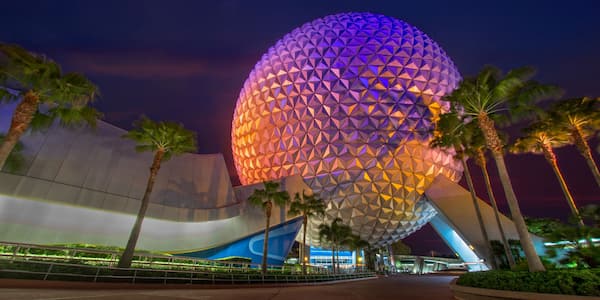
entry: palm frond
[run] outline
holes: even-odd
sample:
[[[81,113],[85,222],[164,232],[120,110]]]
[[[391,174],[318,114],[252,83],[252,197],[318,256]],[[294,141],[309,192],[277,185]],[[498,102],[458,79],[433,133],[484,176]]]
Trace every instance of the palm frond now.
[[[267,203],[274,203],[278,205],[282,206],[289,202],[290,196],[288,192],[279,190],[279,183],[274,181],[263,181],[264,189],[255,189],[248,199],[251,204],[255,206],[260,206],[264,208],[266,207]]]
[[[197,140],[195,132],[185,129],[182,124],[171,122],[155,122],[144,116],[134,122],[134,128],[122,136],[133,140],[138,144],[137,149],[147,151],[155,151],[160,150],[164,152],[163,160],[167,160],[174,155],[178,155],[187,152],[193,152],[197,151]]]
[[[514,122],[529,118],[542,117],[545,113],[543,109],[536,105],[540,101],[557,98],[561,96],[563,92],[563,90],[556,86],[550,85],[544,85],[534,81],[525,82],[517,94],[509,99],[510,103],[509,104],[511,120]]]
[[[545,147],[556,148],[566,146],[569,142],[569,136],[563,132],[561,132],[553,121],[549,119],[544,119],[532,123],[524,129],[522,129],[523,135],[515,141],[515,143],[508,149],[513,153],[542,153]]]
[[[42,113],[48,118],[39,118],[40,122],[35,122],[34,127],[38,130],[53,123],[48,121],[59,117],[61,125],[71,127],[86,124],[94,125],[101,114],[88,106],[94,100],[98,93],[98,88],[90,81],[82,75],[74,73],[63,74],[60,65],[44,56],[30,52],[19,46],[0,43],[0,101],[13,101],[21,98],[24,94],[29,93],[37,96],[40,104],[50,109]]]
[[[529,80],[535,75],[536,71],[534,68],[527,66],[515,69],[508,72],[505,77],[500,80],[493,88],[491,91],[494,98],[500,100],[506,100],[514,96],[521,87]]]
[[[19,46],[7,44],[0,44],[0,51],[6,59],[2,59],[2,64],[0,70],[4,75],[0,84],[4,85],[8,84],[13,88],[19,90],[34,90],[38,91],[47,90],[52,85],[54,80],[61,77],[61,71],[60,66],[51,60],[44,56],[30,52]]]
[[[581,133],[585,139],[593,137],[596,132],[600,131],[600,98],[595,98],[581,97],[570,99],[562,100],[555,103],[549,109],[549,116],[554,122],[558,124],[563,131],[571,133],[577,128]]]
[[[59,119],[60,125],[64,127],[75,128],[87,125],[93,128],[97,125],[97,120],[101,118],[102,114],[94,108],[89,106],[73,107],[56,106],[48,110],[47,114],[49,118],[54,119]]]
[[[54,120],[54,116],[46,113],[40,112],[39,108],[34,115],[30,124],[29,127],[32,132],[43,131],[43,130],[48,128],[53,124]]]
[[[465,147],[466,141],[464,120],[455,112],[452,111],[441,115],[435,125],[435,129],[433,134],[433,138],[430,142],[430,147],[435,148],[440,148],[450,150],[454,149],[461,150]],[[456,151],[460,153],[463,151]]]
[[[288,214],[291,216],[296,216],[301,215],[304,210],[304,206],[305,206],[301,199],[298,192],[297,194],[296,192],[294,199],[295,200],[291,202],[290,207],[288,211]]]
[[[302,215],[307,217],[320,216],[324,215],[326,206],[324,202],[318,197],[314,194],[308,195],[303,191],[302,196],[298,193],[295,194],[294,200],[291,204],[288,213],[292,215]]]
[[[259,206],[264,208],[264,206],[266,202],[265,200],[267,196],[265,189],[255,189],[253,193],[249,196],[248,201],[254,206]]]
[[[0,78],[0,104],[3,103],[8,103],[16,100],[19,99],[19,94],[16,92],[11,92],[8,88],[4,87],[3,88],[1,83],[2,81]]]

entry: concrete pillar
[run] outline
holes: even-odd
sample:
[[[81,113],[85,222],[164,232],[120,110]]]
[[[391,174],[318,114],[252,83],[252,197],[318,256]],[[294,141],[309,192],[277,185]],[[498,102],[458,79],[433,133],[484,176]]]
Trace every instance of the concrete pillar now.
[[[396,266],[395,261],[393,250],[391,244],[387,246],[387,247],[389,258],[388,260],[390,264],[390,271],[393,273],[395,273]]]
[[[384,265],[384,260],[383,253],[381,253],[380,249],[378,249],[376,255],[376,271],[377,271],[381,272],[385,270]]]
[[[413,271],[412,273],[419,275],[423,274],[424,259],[420,256],[416,256],[415,259],[413,267]]]

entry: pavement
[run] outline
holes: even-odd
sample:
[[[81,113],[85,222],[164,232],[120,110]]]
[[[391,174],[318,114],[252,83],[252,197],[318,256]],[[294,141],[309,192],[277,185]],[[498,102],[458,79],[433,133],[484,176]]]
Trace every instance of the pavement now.
[[[430,299],[454,299],[448,285],[456,276],[431,276],[397,275],[382,278],[324,285],[281,287],[255,287],[251,288],[243,287],[228,289],[221,288],[217,289],[170,288],[126,289],[102,289],[99,284],[99,289],[78,289],[18,288],[0,288],[0,300],[22,299],[31,300],[68,300],[75,299],[98,300],[114,300],[118,299],[135,300],[243,300],[319,300],[338,299],[342,300],[385,299],[405,299],[409,300]]]

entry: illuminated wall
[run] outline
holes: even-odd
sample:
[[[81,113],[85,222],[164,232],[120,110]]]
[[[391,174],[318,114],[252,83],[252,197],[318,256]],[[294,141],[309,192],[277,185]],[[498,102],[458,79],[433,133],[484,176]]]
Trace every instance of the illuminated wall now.
[[[232,145],[235,163],[241,180],[245,184],[284,177],[293,174],[301,174],[311,188],[328,202],[325,220],[313,220],[309,229],[313,244],[318,244],[317,225],[340,217],[365,239],[376,245],[384,245],[407,236],[425,224],[436,213],[428,204],[418,200],[438,173],[457,181],[463,169],[452,157],[453,153],[429,149],[430,131],[437,116],[449,107],[440,98],[455,88],[460,78],[459,72],[440,46],[417,28],[397,19],[368,13],[345,13],[321,18],[305,24],[286,35],[265,53],[245,82],[236,105],[232,127]]]
[[[139,204],[145,190],[152,157],[150,152],[139,153],[135,152],[135,142],[121,137],[126,131],[105,122],[99,121],[96,129],[83,128],[72,130],[54,126],[45,131],[27,134],[20,139],[24,144],[23,153],[27,161],[22,169],[15,173],[0,172],[0,195],[7,195],[20,198],[58,202],[72,205],[133,214],[139,210]],[[162,165],[156,179],[148,210],[147,216],[166,220],[199,222],[233,217],[240,214],[240,206],[231,183],[225,162],[222,154],[210,154],[200,155],[187,153],[173,158]],[[0,109],[0,132],[6,132],[13,107],[2,105]]]

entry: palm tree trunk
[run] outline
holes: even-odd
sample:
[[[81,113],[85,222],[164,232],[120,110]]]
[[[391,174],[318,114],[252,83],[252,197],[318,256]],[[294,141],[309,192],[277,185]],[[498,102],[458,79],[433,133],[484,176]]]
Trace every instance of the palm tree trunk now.
[[[14,111],[9,129],[4,140],[0,146],[0,171],[3,168],[10,154],[24,132],[28,129],[39,104],[39,97],[31,91],[28,91],[23,97],[23,98],[17,106]]]
[[[521,245],[528,263],[529,271],[533,272],[542,271],[546,271],[536,251],[531,237],[529,233],[518,203],[518,201],[514,192],[502,154],[495,154],[494,157],[498,170],[499,175],[511,213],[511,215],[519,236]]]
[[[118,263],[118,268],[127,268],[131,267],[134,252],[141,230],[143,220],[149,204],[149,200],[157,174],[160,168],[162,159],[164,155],[164,151],[159,150],[155,154],[153,162],[150,171],[150,175],[148,179],[146,190],[142,199],[142,201],[136,220],[132,229],[125,249]]]
[[[336,272],[335,263],[335,246],[332,242],[332,271],[335,275]]]
[[[336,249],[336,264],[337,262],[336,268],[339,274],[340,270],[340,265],[339,256],[340,246],[337,246]]]
[[[547,145],[542,145],[543,153],[547,161],[551,166],[560,184],[561,188],[573,215],[577,219],[579,227],[583,227],[585,226],[581,217],[578,209],[575,203],[571,193],[558,166],[557,159],[555,154],[551,146]]]
[[[480,151],[478,154],[479,155],[478,162],[483,174],[486,188],[488,196],[493,207],[496,221],[502,241],[504,250],[511,270],[516,264],[509,245],[500,219],[499,212],[496,201],[495,196],[491,187],[491,183],[489,175],[487,168],[487,162],[486,164],[484,153]]]
[[[588,143],[584,138],[580,128],[576,127],[575,128],[572,133],[576,147],[579,151],[581,155],[585,158],[587,164],[592,172],[596,182],[600,188],[600,172],[597,165],[593,159],[591,151]]]
[[[481,213],[477,197],[475,191],[474,186],[471,175],[470,170],[463,155],[460,154],[465,176],[476,213],[481,232],[484,240],[486,252],[486,258],[489,262],[492,269],[497,269],[496,265],[495,260],[492,254],[493,253],[485,225]]]
[[[545,268],[536,252],[532,239],[529,233],[522,214],[508,174],[503,155],[503,145],[498,135],[493,122],[485,112],[478,115],[478,123],[485,137],[487,146],[492,153],[497,166],[499,177],[501,181],[508,205],[510,209],[512,218],[519,236],[521,245],[525,254],[528,263],[529,271],[535,272],[540,271],[545,271]]]
[[[303,237],[301,253],[302,265],[302,272],[305,276],[307,272],[306,265],[305,252],[304,254],[306,247],[306,240],[307,222],[308,218],[305,214],[303,220]]]
[[[269,232],[270,226],[270,220],[272,208],[272,203],[273,202],[269,201],[266,204],[266,209],[265,207],[266,215],[266,224],[264,241],[263,246],[263,255],[261,265],[261,270],[262,274],[266,274],[267,270],[268,247]]]

